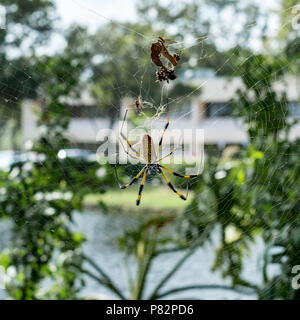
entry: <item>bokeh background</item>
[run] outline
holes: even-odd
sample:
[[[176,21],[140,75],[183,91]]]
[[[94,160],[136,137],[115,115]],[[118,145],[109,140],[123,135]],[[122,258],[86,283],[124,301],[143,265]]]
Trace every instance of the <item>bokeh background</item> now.
[[[241,0],[179,1],[63,0],[59,1],[43,0],[0,0],[0,299],[229,299],[300,299],[300,291],[296,276],[300,269],[299,169],[300,65],[300,6],[296,0],[256,1]],[[123,184],[140,172],[141,164],[112,165],[105,162],[109,154],[101,154],[98,149],[108,142],[99,137],[99,130],[108,129],[118,137],[119,121],[123,119],[126,108],[134,109],[136,99],[141,101],[142,112],[128,111],[128,127],[142,129],[163,128],[169,112],[171,129],[204,129],[204,152],[195,152],[190,141],[180,144],[175,159],[184,153],[189,161],[179,164],[172,160],[168,166],[180,173],[199,162],[205,162],[202,172],[188,183],[177,176],[167,175],[181,193],[189,189],[188,201],[182,201],[157,176],[147,178],[140,207],[135,206],[138,190],[138,183],[125,190],[119,189],[116,173]],[[150,59],[150,45],[162,36],[170,52],[180,54],[181,60],[175,69],[177,79],[168,83],[157,82],[155,76],[157,69]]]

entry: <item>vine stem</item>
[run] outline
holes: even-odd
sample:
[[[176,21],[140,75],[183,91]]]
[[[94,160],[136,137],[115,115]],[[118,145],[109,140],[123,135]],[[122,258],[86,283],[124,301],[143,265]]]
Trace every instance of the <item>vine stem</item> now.
[[[126,298],[121,291],[114,283],[108,275],[104,272],[100,266],[95,263],[92,259],[86,256],[83,256],[85,260],[99,272],[102,278],[101,278],[97,276],[92,272],[76,265],[73,266],[79,269],[79,270],[92,278],[104,286],[108,288],[113,292],[120,298],[123,300],[126,300]]]
[[[166,274],[153,291],[150,297],[149,296],[149,300],[154,300],[158,294],[159,291],[165,284],[177,271],[188,258],[190,256],[195,252],[196,248],[195,246],[194,248],[187,251],[183,256],[167,274]]]
[[[189,286],[179,287],[167,290],[167,291],[161,293],[154,296],[153,295],[153,299],[160,299],[171,294],[184,291],[196,289],[200,290],[211,289],[218,289],[234,291],[238,293],[248,294],[249,295],[255,293],[254,289],[253,292],[248,291],[232,287],[230,287],[222,285],[191,285]]]

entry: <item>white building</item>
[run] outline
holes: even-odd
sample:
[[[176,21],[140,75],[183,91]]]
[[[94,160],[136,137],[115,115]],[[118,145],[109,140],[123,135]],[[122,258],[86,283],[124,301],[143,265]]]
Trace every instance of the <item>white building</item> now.
[[[231,108],[229,102],[234,96],[237,89],[242,88],[242,81],[238,78],[234,78],[229,81],[227,78],[210,78],[191,82],[199,88],[200,95],[184,110],[184,115],[179,115],[172,110],[170,128],[183,129],[204,129],[204,144],[224,147],[226,145],[243,145],[247,143],[248,138],[241,120],[234,119],[231,115]],[[66,99],[66,103],[70,106],[73,116],[68,130],[66,134],[75,145],[88,147],[95,150],[99,144],[97,141],[97,134],[99,130],[109,128],[110,123],[109,119],[102,118],[98,110],[96,102],[86,91],[79,100]],[[35,102],[26,100],[23,104],[22,115],[22,130],[24,142],[34,139],[38,134],[36,126],[36,117],[34,111],[39,105]],[[280,83],[275,85],[277,92],[285,90],[289,102],[292,109],[292,112],[295,117],[300,117],[300,88],[298,83],[299,79],[291,78],[287,80],[287,87]],[[300,125],[296,125],[291,132],[291,138],[300,137]],[[152,122],[152,126],[162,129],[166,120],[161,117],[160,121]],[[124,105],[121,109],[120,114],[124,113]],[[158,141],[158,135],[153,139]],[[166,133],[166,141],[169,139]]]

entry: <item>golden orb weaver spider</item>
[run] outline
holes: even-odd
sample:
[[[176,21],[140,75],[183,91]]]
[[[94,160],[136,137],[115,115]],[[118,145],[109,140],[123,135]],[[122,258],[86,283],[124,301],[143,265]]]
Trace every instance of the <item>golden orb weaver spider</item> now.
[[[167,122],[162,133],[159,143],[158,148],[158,152],[156,156],[154,144],[152,139],[150,135],[146,134],[142,137],[141,144],[141,153],[136,150],[135,149],[132,144],[124,135],[122,131],[123,125],[125,121],[128,109],[126,110],[124,118],[120,132],[120,135],[127,144],[130,149],[135,153],[137,157],[132,156],[125,148],[123,144],[121,143],[124,150],[129,156],[142,160],[146,162],[146,164],[140,171],[128,184],[122,185],[118,181],[120,189],[126,189],[129,187],[143,175],[141,183],[139,188],[138,197],[136,201],[136,205],[139,206],[141,199],[142,194],[147,175],[152,176],[159,174],[161,174],[163,178],[171,190],[177,194],[182,200],[187,200],[187,195],[185,196],[178,192],[166,176],[163,170],[165,170],[175,176],[183,178],[192,178],[198,175],[182,175],[158,163],[162,160],[172,155],[178,148],[174,148],[169,154],[158,159],[157,156],[160,152],[162,145],[164,135],[169,126],[169,114],[167,117]]]

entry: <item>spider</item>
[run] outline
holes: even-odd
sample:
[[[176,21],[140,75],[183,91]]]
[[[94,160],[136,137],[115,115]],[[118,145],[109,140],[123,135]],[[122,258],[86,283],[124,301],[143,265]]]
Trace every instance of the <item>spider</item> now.
[[[192,178],[198,175],[182,175],[173,171],[170,169],[158,163],[162,160],[172,155],[178,148],[174,148],[170,153],[165,156],[158,158],[162,145],[164,135],[169,125],[169,114],[167,117],[167,122],[162,133],[159,143],[158,148],[158,152],[156,155],[154,143],[150,135],[146,134],[142,137],[141,142],[141,153],[136,150],[131,142],[126,138],[122,132],[123,125],[125,121],[128,109],[126,110],[122,126],[120,131],[120,135],[127,144],[130,149],[135,153],[136,157],[132,155],[125,149],[123,144],[121,143],[125,152],[130,156],[136,159],[146,162],[145,166],[141,169],[139,173],[128,183],[121,186],[119,182],[120,189],[126,189],[129,187],[142,176],[142,180],[139,188],[138,197],[136,201],[136,205],[139,206],[140,204],[142,194],[147,175],[152,176],[156,175],[161,174],[163,178],[171,190],[177,194],[182,200],[187,200],[187,195],[185,196],[178,192],[172,184],[168,179],[163,171],[164,170],[178,177],[185,178]]]

